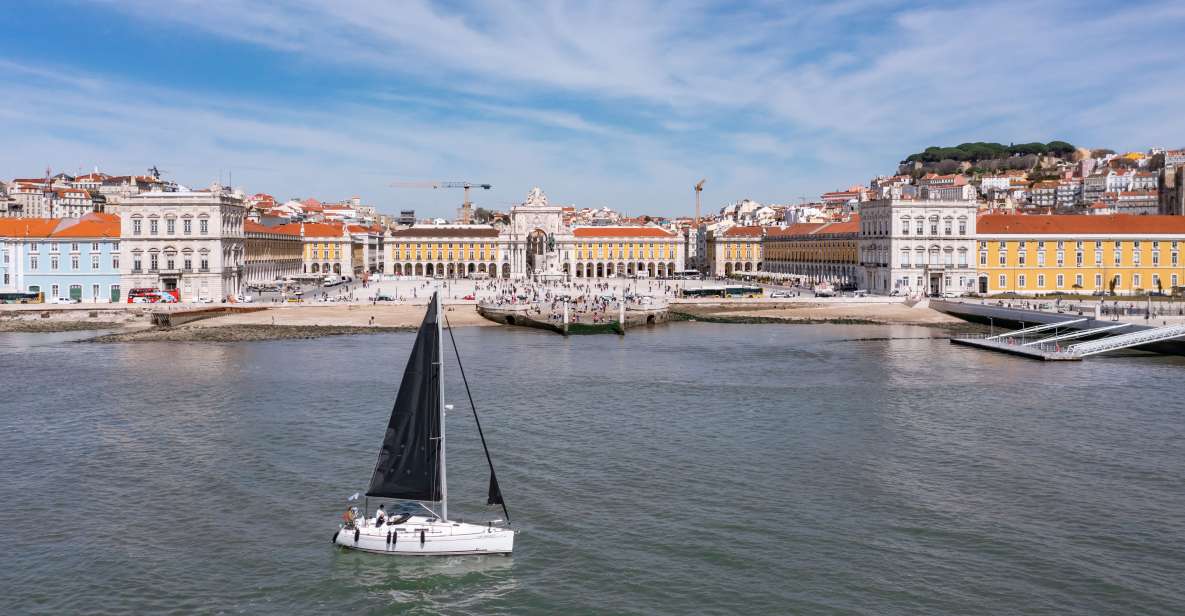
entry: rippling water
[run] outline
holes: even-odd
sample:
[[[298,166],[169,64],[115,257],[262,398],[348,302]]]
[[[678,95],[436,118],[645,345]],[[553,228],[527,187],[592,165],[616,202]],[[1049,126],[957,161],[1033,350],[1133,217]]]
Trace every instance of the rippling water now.
[[[1045,364],[955,347],[920,328],[861,326],[764,326],[691,323],[611,336],[565,338],[532,331],[474,327],[456,332],[511,513],[521,531],[514,556],[405,560],[341,551],[329,544],[346,496],[366,486],[412,334],[255,343],[90,345],[71,342],[79,334],[0,335],[0,521],[6,530],[0,561],[0,610],[9,613],[718,613],[1000,614],[1005,613],[1178,614],[1185,612],[1185,360],[1148,356]],[[455,370],[447,387],[458,410],[449,418],[450,512],[474,521],[496,516],[484,506],[484,464]]]

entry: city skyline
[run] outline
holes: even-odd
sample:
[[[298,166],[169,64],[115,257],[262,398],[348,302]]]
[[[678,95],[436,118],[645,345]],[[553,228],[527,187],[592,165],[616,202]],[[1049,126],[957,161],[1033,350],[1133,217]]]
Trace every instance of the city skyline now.
[[[557,202],[666,216],[690,215],[694,204],[693,183],[706,176],[705,212],[746,197],[765,202],[792,202],[893,171],[898,160],[925,147],[971,141],[1044,141],[1061,138],[1086,147],[1180,147],[1171,103],[1182,95],[1180,58],[1185,43],[1170,35],[1185,25],[1185,7],[1152,2],[1082,11],[1071,3],[1049,4],[1038,15],[1015,2],[982,7],[856,1],[815,8],[702,4],[694,10],[639,2],[595,11],[564,5],[401,4],[397,15],[380,3],[275,6],[233,1],[213,7],[180,2],[163,15],[144,2],[21,4],[25,26],[0,43],[11,89],[0,107],[9,124],[1,165],[17,176],[44,170],[136,173],[156,164],[178,181],[195,187],[230,176],[248,191],[332,200],[358,195],[388,214],[410,207],[425,215],[451,216],[460,200],[459,191],[394,189],[388,183],[411,180],[464,180],[494,184],[474,197],[479,206],[504,210],[538,184]]]

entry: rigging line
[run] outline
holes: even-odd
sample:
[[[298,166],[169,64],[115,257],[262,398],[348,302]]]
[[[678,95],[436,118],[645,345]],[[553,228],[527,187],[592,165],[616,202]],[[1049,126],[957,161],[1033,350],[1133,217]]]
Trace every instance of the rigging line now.
[[[501,503],[508,526],[511,522],[511,518],[506,505],[504,496],[501,494],[500,485],[497,481],[496,474],[480,422],[467,379],[465,375],[459,352],[451,326],[445,314],[445,321],[458,363],[458,370],[462,378],[468,398],[470,402],[472,411],[486,458],[491,472],[491,477],[494,483],[498,487]]]

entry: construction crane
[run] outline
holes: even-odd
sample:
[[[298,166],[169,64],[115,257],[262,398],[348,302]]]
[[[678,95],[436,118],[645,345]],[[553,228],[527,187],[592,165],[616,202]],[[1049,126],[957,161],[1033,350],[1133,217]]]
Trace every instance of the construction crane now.
[[[470,200],[470,188],[492,189],[492,185],[487,183],[477,183],[462,181],[412,181],[408,182],[395,182],[390,184],[391,187],[404,188],[430,188],[434,189],[447,188],[464,188],[464,200],[461,208],[457,214],[461,224],[470,224],[472,219],[472,204]]]
[[[697,229],[698,227],[701,215],[701,195],[706,178],[699,181],[694,187],[696,199],[696,204],[694,225]]]

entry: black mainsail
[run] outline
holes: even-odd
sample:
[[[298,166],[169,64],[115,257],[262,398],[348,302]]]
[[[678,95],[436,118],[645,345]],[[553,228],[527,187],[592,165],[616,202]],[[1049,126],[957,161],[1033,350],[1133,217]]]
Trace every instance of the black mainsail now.
[[[366,496],[438,502],[443,496],[441,460],[441,351],[440,328],[438,324],[438,294],[434,294],[419,330],[401,382]]]

